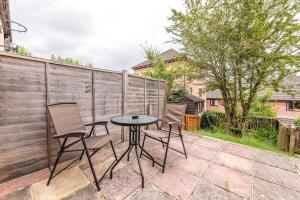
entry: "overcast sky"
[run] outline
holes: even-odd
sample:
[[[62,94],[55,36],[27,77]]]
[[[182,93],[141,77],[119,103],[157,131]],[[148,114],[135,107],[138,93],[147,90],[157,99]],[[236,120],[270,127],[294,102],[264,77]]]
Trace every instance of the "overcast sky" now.
[[[162,52],[172,47],[179,49],[176,45],[165,42],[170,40],[170,35],[166,33],[165,28],[169,24],[168,17],[171,13],[171,8],[182,9],[183,5],[183,0],[109,0],[102,1],[96,0],[10,0],[11,19],[24,25],[29,29],[26,33],[19,33],[13,32],[13,42],[24,46],[30,50],[34,56],[48,58],[53,54],[76,59],[83,63],[93,63],[96,67],[118,70],[129,69],[134,65],[145,60],[141,45],[147,43],[156,47]]]

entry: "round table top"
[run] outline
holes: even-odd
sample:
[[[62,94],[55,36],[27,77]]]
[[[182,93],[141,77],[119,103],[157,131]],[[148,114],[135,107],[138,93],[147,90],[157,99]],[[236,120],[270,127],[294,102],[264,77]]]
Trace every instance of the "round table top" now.
[[[143,126],[152,124],[157,122],[158,120],[158,118],[153,116],[147,115],[120,115],[111,118],[111,122],[114,124],[124,126]],[[132,119],[132,116],[138,116],[138,119]]]

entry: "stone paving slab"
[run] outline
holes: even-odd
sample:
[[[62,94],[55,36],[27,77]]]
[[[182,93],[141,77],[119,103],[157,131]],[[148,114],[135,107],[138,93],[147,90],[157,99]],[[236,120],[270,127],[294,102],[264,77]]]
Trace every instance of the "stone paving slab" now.
[[[26,187],[21,189],[20,189],[11,193],[0,198],[0,200],[31,200],[30,187]]]
[[[206,171],[204,175],[204,179],[224,189],[239,195],[245,198],[251,198],[251,185],[252,177],[248,175],[229,168],[218,165],[212,164]]]
[[[32,185],[32,193],[34,197],[35,200],[47,200],[60,199],[68,196],[73,193],[73,192],[82,188],[89,184],[88,180],[78,166],[64,171],[53,179],[48,187],[46,184],[47,183],[47,179],[44,180],[39,182]]]
[[[223,145],[223,143],[219,141],[210,139],[208,138],[203,137],[199,137],[199,139],[195,140],[193,140],[192,144],[203,146],[217,151],[221,150],[221,149]]]
[[[196,157],[210,161],[214,159],[217,153],[217,151],[210,149],[206,147],[201,146],[193,144],[192,144],[188,146],[187,149],[188,154],[189,154]]]
[[[242,200],[243,198],[219,187],[203,179],[201,179],[198,184],[194,191],[189,199],[190,200],[233,200]]]
[[[139,189],[133,194],[127,198],[125,199],[128,200],[173,200],[174,198],[167,194],[168,193],[163,192],[158,188],[156,187],[152,184],[146,184],[144,188],[142,190],[141,188]]]
[[[109,176],[106,176],[100,186],[101,187],[101,191],[104,195],[106,198],[116,200],[124,199],[140,187],[141,187],[141,179],[140,175],[133,171],[133,170],[126,166],[125,166],[113,172],[113,179],[110,179]]]
[[[152,177],[162,170],[162,168],[157,165],[156,164],[153,168],[152,163],[152,161],[151,161],[143,156],[140,160],[140,161],[145,179],[146,180],[150,179]],[[122,163],[130,168],[137,173],[140,174],[139,166],[138,165],[138,161],[137,163],[135,152],[131,152],[130,156],[130,160],[128,162],[127,159],[127,155],[122,161]]]
[[[215,160],[215,162],[222,165],[236,170],[241,171],[250,175],[252,175],[253,169],[253,161],[248,159],[243,158],[241,157],[226,153],[222,152],[219,152],[216,157]]]
[[[254,177],[253,184],[254,184],[253,191],[253,199],[256,200],[299,200],[300,198],[300,193],[282,186],[265,181],[261,179],[255,178]]]
[[[259,162],[263,163],[279,168],[287,170],[293,172],[297,172],[297,169],[295,163],[294,163],[292,158],[284,155],[276,154],[278,153],[264,151],[258,150],[255,155],[254,160]]]
[[[300,175],[297,173],[295,173],[278,168],[268,165],[260,163],[255,162],[254,165],[254,176],[261,179],[277,184],[283,186],[287,187],[291,189],[295,189],[296,191],[300,192]]]
[[[202,176],[209,165],[209,162],[203,159],[198,158],[193,156],[188,156],[187,160],[186,158],[184,158],[176,159],[172,164],[172,166],[179,168],[186,172],[194,175],[195,176],[200,177]]]
[[[83,188],[76,191],[69,196],[62,199],[60,200],[105,200],[104,196],[103,196],[99,193],[95,191],[95,187],[93,187],[90,183],[89,185]]]
[[[153,178],[150,182],[157,186],[159,188],[167,193],[177,199],[186,199],[190,196],[197,184],[198,178],[188,173],[187,173],[180,169],[174,167],[169,169],[164,173],[159,175]]]
[[[222,150],[220,151],[224,152],[241,157],[248,159],[254,159],[254,158],[256,154],[257,149],[256,149],[242,145],[232,143],[228,142],[223,142]]]

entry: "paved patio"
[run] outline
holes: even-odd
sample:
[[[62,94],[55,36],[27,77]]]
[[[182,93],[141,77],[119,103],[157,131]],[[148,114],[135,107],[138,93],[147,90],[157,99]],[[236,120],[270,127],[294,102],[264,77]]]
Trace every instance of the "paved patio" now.
[[[145,188],[141,190],[141,181],[138,171],[138,166],[136,162],[134,152],[131,152],[131,157],[129,163],[125,158],[115,171],[112,181],[107,175],[101,185],[101,191],[97,192],[93,183],[90,171],[85,161],[59,175],[52,181],[50,186],[46,187],[46,180],[49,174],[47,169],[10,181],[0,185],[0,199],[22,199],[26,200],[33,199],[37,200],[56,199],[72,200],[93,199],[141,199],[145,200],[160,199],[226,199],[230,200],[253,199],[300,200],[300,159],[260,150],[240,145],[205,137],[201,137],[185,133],[184,138],[188,154],[188,159],[174,151],[170,151],[166,172],[162,174],[160,168],[151,166],[151,162],[147,158],[142,159],[143,170],[146,179]],[[96,164],[96,172],[99,176],[113,160],[109,150],[104,150],[93,159]],[[147,141],[146,148],[158,159],[163,159],[163,150],[161,144]],[[117,145],[119,155],[126,149],[127,143]],[[176,140],[171,145],[181,147],[180,142]]]

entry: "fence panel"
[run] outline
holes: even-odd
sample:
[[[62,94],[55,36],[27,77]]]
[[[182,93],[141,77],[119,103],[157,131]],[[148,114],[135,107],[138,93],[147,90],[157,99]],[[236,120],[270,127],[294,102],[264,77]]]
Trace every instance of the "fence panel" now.
[[[44,63],[1,56],[0,59],[0,142],[0,183],[38,170],[47,167],[47,145],[46,130],[47,130],[45,93],[46,89],[45,80],[45,67]]]
[[[132,76],[129,76],[128,79],[127,104],[127,114],[145,114],[145,101],[144,103],[145,97],[145,91],[144,78]]]
[[[122,73],[113,73],[98,71],[94,70],[94,80],[95,100],[94,105],[95,103],[95,121],[105,120],[109,120],[112,116],[121,115],[122,113]],[[120,140],[121,131],[121,127],[109,123],[109,131],[116,136],[116,140]],[[103,134],[105,130],[103,127],[97,127],[96,134]]]

